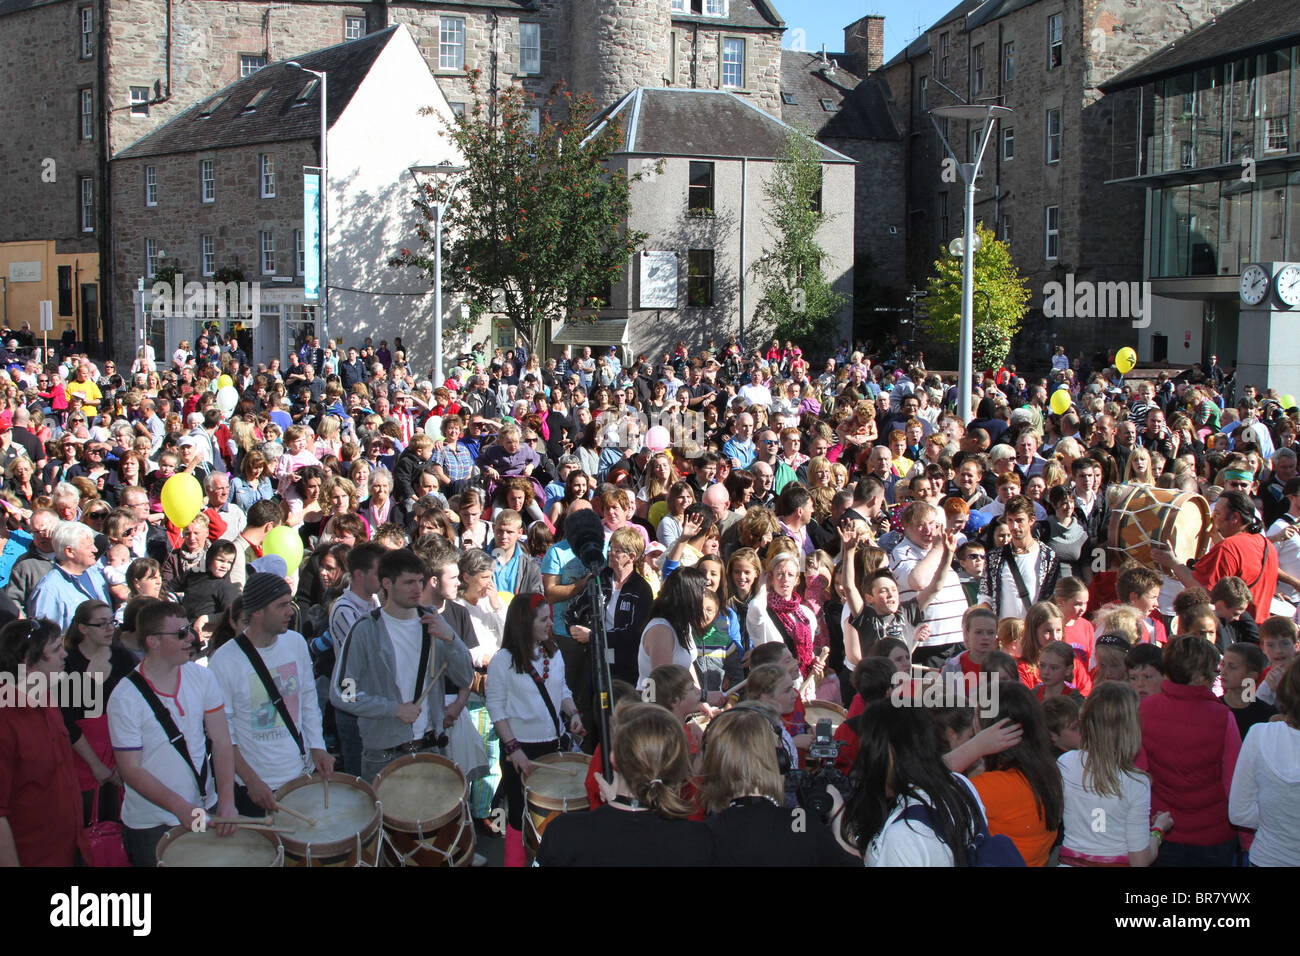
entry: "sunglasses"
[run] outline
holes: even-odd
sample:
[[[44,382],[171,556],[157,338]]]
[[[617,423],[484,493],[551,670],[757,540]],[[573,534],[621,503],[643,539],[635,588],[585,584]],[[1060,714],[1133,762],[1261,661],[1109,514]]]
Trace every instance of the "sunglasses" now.
[[[180,641],[187,641],[195,634],[194,629],[188,625],[183,628],[175,631],[154,632],[152,636],[165,636],[172,637]]]

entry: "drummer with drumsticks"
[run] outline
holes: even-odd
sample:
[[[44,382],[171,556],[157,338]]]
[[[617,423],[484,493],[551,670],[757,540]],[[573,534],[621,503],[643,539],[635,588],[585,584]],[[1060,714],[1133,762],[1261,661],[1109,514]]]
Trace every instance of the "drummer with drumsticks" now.
[[[341,648],[339,665],[331,685],[331,702],[357,716],[362,740],[362,777],[369,782],[390,762],[406,754],[440,752],[445,747],[444,718],[444,680],[458,687],[469,687],[475,673],[469,649],[435,611],[420,606],[420,597],[430,576],[424,562],[410,550],[391,550],[379,559],[378,576],[385,599],[383,605],[357,621]]]
[[[1224,491],[1215,502],[1212,517],[1214,530],[1222,539],[1193,565],[1179,563],[1168,545],[1152,546],[1152,559],[1186,586],[1212,588],[1221,578],[1234,575],[1242,578],[1250,589],[1252,598],[1248,611],[1260,624],[1270,616],[1273,597],[1278,581],[1294,587],[1300,582],[1279,570],[1278,548],[1264,535],[1253,503],[1247,495],[1239,491]]]
[[[324,746],[322,720],[310,654],[304,637],[287,630],[295,612],[288,580],[276,573],[256,572],[250,576],[242,596],[242,613],[247,623],[242,634],[227,642],[212,656],[209,668],[221,686],[232,734],[237,778],[235,800],[237,811],[246,816],[262,816],[277,809],[275,791],[290,781],[314,769],[324,775],[332,771],[335,762]]]

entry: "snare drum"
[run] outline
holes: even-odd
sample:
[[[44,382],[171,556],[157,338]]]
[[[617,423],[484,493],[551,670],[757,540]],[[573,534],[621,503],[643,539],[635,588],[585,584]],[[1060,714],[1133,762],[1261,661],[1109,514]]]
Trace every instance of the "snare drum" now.
[[[810,733],[815,733],[817,724],[821,720],[830,720],[832,734],[846,718],[846,710],[841,706],[831,701],[817,700],[805,702],[805,722],[808,726]]]
[[[468,867],[473,861],[476,839],[470,815],[465,776],[451,760],[438,754],[410,754],[389,763],[375,778],[375,788],[382,806],[383,828],[388,847],[384,854],[385,864],[393,866]]]
[[[168,831],[159,842],[156,849],[156,859],[158,867],[282,867],[284,863],[284,850],[278,835],[268,831],[239,828],[232,836],[219,837],[214,829],[197,832],[183,826],[177,826]]]
[[[1201,495],[1137,484],[1122,484],[1107,491],[1110,511],[1107,546],[1121,556],[1126,555],[1146,567],[1168,573],[1158,566],[1152,558],[1152,545],[1157,544],[1169,545],[1179,563],[1203,557],[1209,548],[1212,525],[1210,505]]]
[[[580,753],[552,753],[541,756],[534,761],[534,769],[523,782],[526,811],[523,822],[526,849],[530,859],[536,855],[545,829],[555,817],[562,813],[587,810],[591,808],[585,784],[591,757]]]
[[[278,812],[273,817],[275,826],[290,829],[294,832],[282,834],[287,866],[375,867],[379,862],[381,812],[375,790],[361,778],[329,774],[329,807],[325,807],[325,785],[320,777],[302,776],[287,783],[276,794],[277,803],[317,820],[315,828],[288,813]]]

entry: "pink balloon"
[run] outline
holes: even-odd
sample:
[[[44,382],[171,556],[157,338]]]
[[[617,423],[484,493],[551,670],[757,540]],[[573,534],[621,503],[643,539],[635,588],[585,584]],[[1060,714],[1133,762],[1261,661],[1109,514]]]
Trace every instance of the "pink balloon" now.
[[[662,426],[653,426],[646,432],[645,441],[646,446],[654,452],[659,452],[669,447],[670,443],[670,436],[668,430]]]

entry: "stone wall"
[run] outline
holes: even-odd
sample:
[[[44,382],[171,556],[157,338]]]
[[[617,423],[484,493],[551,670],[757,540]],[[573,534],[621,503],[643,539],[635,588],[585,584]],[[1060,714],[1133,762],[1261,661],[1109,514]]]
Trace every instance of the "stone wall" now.
[[[884,63],[884,15],[867,15],[844,28],[844,51],[857,57],[857,69],[861,75],[877,70]]]
[[[1074,355],[1136,336],[1127,320],[1085,319],[1062,323],[1042,319],[1043,285],[1073,272],[1077,281],[1133,281],[1141,278],[1144,206],[1141,190],[1104,184],[1112,176],[1109,159],[1116,104],[1103,99],[1095,87],[1230,6],[1230,0],[1193,0],[1177,3],[1150,3],[1143,0],[1041,0],[967,31],[960,19],[936,26],[927,33],[933,54],[893,66],[884,73],[900,115],[911,121],[913,135],[909,137],[910,209],[923,211],[909,222],[908,275],[920,285],[927,279],[936,244],[961,233],[963,192],[960,182],[943,183],[939,166],[944,154],[917,99],[916,78],[939,73],[940,34],[948,33],[949,71],[943,82],[966,100],[1002,103],[1015,112],[999,122],[998,137],[984,157],[984,173],[977,196],[976,218],[1001,232],[1004,217],[1010,216],[1012,255],[1031,288],[1030,312],[1016,347],[1020,362],[1045,364],[1052,344],[1062,344]],[[1063,14],[1064,54],[1062,65],[1048,70],[1047,17]],[[1046,113],[1060,108],[1062,127],[1060,162],[1046,163]],[[1054,205],[1060,209],[1059,255],[1055,261],[1046,259],[1046,207]],[[970,50],[983,43],[984,90],[977,96],[971,87]],[[968,160],[970,124],[952,122],[949,137],[959,158]],[[959,102],[930,80],[927,107]],[[1014,42],[1015,77],[1004,80],[1002,45]],[[947,191],[949,227],[944,237],[938,223],[938,194]],[[1014,129],[1014,159],[1002,159],[1002,128]]]
[[[80,139],[79,89],[97,86],[98,51],[89,59],[80,59],[77,4],[66,2],[37,7],[8,15],[0,25],[0,63],[8,76],[10,95],[0,97],[0,172],[0,242],[34,239],[55,239],[59,253],[94,253],[97,233],[86,236],[80,231],[78,177],[89,176],[96,180],[96,197],[98,201],[97,148],[102,132],[97,126],[92,140]]]
[[[598,109],[611,105],[633,88],[640,86],[662,86],[668,76],[671,22],[667,3],[638,0],[571,0],[572,74],[574,87],[592,92]]]
[[[166,265],[180,268],[187,281],[205,281],[201,273],[200,236],[214,236],[216,270],[234,266],[242,271],[245,281],[270,283],[271,277],[261,275],[259,233],[267,230],[274,234],[276,275],[296,275],[294,231],[303,227],[303,167],[319,164],[318,143],[306,140],[118,161],[114,163],[112,203],[115,222],[113,256],[113,302],[116,318],[116,338],[119,348],[131,349],[133,316],[132,294],[142,276],[148,287],[151,276],[145,276],[145,239],[157,239]],[[260,194],[259,158],[264,152],[273,155],[276,169],[276,197],[263,199]],[[200,161],[211,159],[215,164],[215,202],[199,202]],[[158,204],[151,207],[144,205],[144,167],[155,166]]]

